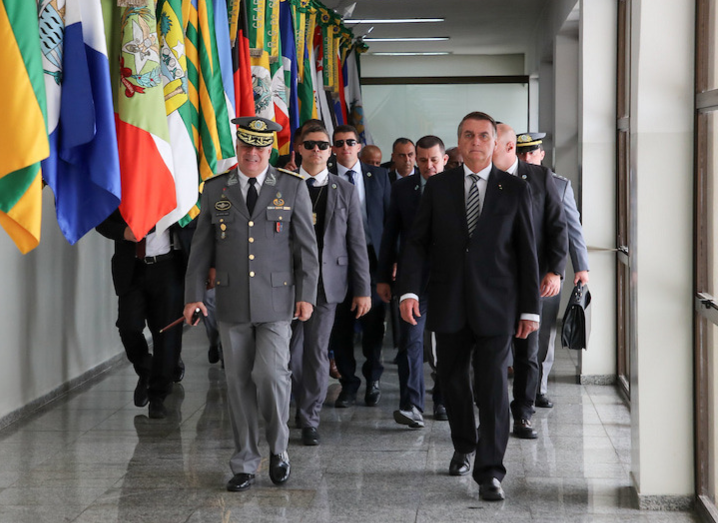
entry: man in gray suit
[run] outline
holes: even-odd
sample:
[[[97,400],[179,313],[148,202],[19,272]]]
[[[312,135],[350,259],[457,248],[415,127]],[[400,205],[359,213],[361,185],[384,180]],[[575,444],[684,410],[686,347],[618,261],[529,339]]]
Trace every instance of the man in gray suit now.
[[[301,155],[300,175],[306,180],[310,195],[321,270],[319,279],[316,304],[313,315],[308,321],[294,323],[291,347],[292,388],[297,408],[297,420],[302,429],[302,441],[304,445],[319,445],[318,429],[321,409],[327,393],[329,368],[328,347],[337,305],[345,299],[351,280],[354,291],[351,309],[359,319],[371,308],[371,294],[369,264],[359,199],[355,187],[350,183],[328,172],[327,163],[332,151],[327,131],[322,125],[314,124],[305,127],[298,150]]]
[[[575,286],[580,281],[586,285],[589,280],[589,269],[587,248],[582,232],[580,218],[570,180],[553,173],[555,184],[562,202],[567,223],[568,241],[568,248],[575,274],[573,282]],[[539,332],[539,349],[538,356],[540,379],[535,405],[542,408],[553,408],[553,403],[547,395],[547,381],[554,359],[557,317],[560,309],[561,293],[545,300],[541,314],[541,324]],[[523,133],[517,137],[517,154],[522,161],[536,165],[540,165],[546,155],[541,142],[546,133]]]
[[[289,367],[289,346],[292,317],[305,321],[311,316],[316,297],[318,273],[317,248],[313,230],[311,204],[306,185],[296,174],[277,170],[269,165],[274,132],[282,129],[278,124],[258,117],[246,117],[233,120],[238,126],[238,168],[207,181],[201,199],[201,211],[193,240],[186,280],[184,317],[190,324],[195,310],[208,314],[202,301],[209,267],[215,267],[216,308],[225,361],[228,400],[236,450],[229,463],[234,476],[227,484],[228,491],[242,491],[251,487],[261,460],[259,449],[259,414],[263,418],[270,451],[269,476],[274,484],[283,484],[290,476],[290,464],[287,450],[289,435],[288,425],[291,382]]]

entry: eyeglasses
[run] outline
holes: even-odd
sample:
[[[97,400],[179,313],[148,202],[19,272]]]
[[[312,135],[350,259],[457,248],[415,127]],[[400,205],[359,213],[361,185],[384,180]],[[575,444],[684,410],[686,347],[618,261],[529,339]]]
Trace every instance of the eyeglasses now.
[[[347,144],[346,145],[350,147],[354,146],[358,143],[357,140],[353,139],[348,139],[344,140],[336,140],[334,143],[334,147],[340,148],[344,146],[345,142]]]
[[[326,141],[314,141],[308,140],[303,142],[303,147],[308,150],[312,150],[316,147],[323,151],[329,149],[330,143]]]

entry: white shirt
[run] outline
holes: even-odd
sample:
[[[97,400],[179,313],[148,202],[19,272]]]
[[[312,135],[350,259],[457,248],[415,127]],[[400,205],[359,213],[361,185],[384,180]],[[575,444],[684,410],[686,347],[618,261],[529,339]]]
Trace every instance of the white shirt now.
[[[372,245],[372,243],[368,233],[368,217],[366,207],[366,194],[361,166],[361,162],[357,160],[354,166],[350,168],[345,167],[337,162],[337,174],[344,179],[351,182],[348,175],[346,173],[350,170],[354,171],[354,183],[360,202],[363,223],[364,227],[367,246]]]
[[[241,192],[245,202],[246,202],[247,195],[249,187],[249,177],[242,173],[238,168],[237,170],[240,187]],[[268,166],[261,174],[256,177],[257,182],[255,186],[258,194],[259,195],[261,191],[261,188],[267,176]]]
[[[516,171],[518,167],[518,163],[519,161],[517,157],[514,162],[506,171],[506,172],[515,176],[516,175]]]
[[[305,181],[311,178],[315,179],[314,180],[314,187],[320,187],[328,185],[328,171],[326,168],[315,176],[310,175],[303,167],[300,167],[300,171],[299,173]]]
[[[160,234],[153,232],[148,234],[145,239],[146,240],[145,251],[145,257],[152,257],[164,255],[169,253],[171,249],[170,233],[168,229],[167,229]]]

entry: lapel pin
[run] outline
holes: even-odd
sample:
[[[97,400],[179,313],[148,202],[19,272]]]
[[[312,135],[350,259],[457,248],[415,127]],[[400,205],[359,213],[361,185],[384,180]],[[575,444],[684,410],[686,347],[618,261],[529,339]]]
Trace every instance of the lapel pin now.
[[[370,173],[369,171],[367,174],[367,177],[371,177],[372,175],[371,171]]]
[[[332,184],[332,189],[336,189],[337,187],[337,185],[336,184]]]
[[[501,184],[499,184],[498,187],[499,190],[502,190],[503,188]]]

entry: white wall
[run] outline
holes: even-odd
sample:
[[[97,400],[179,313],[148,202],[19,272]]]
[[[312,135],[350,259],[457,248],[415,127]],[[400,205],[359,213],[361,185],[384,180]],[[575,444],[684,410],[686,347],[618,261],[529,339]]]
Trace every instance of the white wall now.
[[[410,77],[451,76],[501,76],[524,75],[524,56],[519,54],[503,55],[457,55],[435,56],[376,56],[369,54],[365,54],[360,57],[362,77]]]
[[[635,327],[638,346],[631,354],[631,372],[632,474],[638,493],[643,497],[674,495],[690,496],[694,492],[693,415],[693,320],[692,304],[693,254],[693,131],[694,77],[694,3],[683,0],[634,0],[632,16],[631,97],[631,146],[635,158],[636,196],[636,237],[634,266],[637,291],[637,302]]]
[[[71,247],[60,233],[55,217],[53,195],[48,187],[43,192],[43,222],[40,246],[23,257],[4,231],[0,231],[0,293],[3,303],[0,319],[0,380],[0,419],[63,385],[121,352],[121,345],[115,326],[117,301],[111,283],[110,260],[113,244],[93,231]]]

